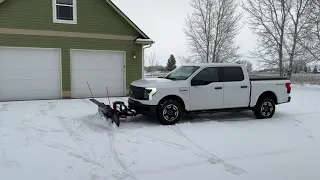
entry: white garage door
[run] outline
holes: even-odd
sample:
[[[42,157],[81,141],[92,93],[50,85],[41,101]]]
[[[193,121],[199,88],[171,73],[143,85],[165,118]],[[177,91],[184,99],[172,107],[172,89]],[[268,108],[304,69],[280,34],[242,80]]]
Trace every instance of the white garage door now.
[[[106,87],[108,87],[109,96],[123,96],[125,93],[124,85],[125,83],[124,65],[125,59],[125,53],[123,52],[104,51],[84,50],[71,50],[71,90],[72,98],[86,98],[91,97],[90,91],[88,87],[87,82],[88,82],[91,88],[94,97],[106,97],[107,95]]]
[[[0,101],[19,100],[51,99],[61,98],[61,82],[60,49],[50,49],[28,48],[14,48],[0,47]]]

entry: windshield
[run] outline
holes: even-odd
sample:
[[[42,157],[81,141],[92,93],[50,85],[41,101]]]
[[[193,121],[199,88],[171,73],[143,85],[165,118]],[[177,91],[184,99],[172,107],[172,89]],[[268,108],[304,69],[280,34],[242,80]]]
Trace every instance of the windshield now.
[[[189,78],[196,70],[200,68],[199,66],[181,66],[177,68],[171,72],[171,73],[164,77],[164,78],[174,80],[185,80]]]

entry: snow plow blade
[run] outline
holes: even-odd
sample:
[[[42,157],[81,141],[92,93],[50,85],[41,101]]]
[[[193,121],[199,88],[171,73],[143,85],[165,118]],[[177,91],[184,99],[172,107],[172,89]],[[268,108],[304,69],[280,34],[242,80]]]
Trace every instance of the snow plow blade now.
[[[136,111],[135,111],[129,107],[126,106],[124,102],[120,101],[117,101],[113,102],[113,107],[111,107],[111,103],[110,102],[108,88],[106,87],[108,102],[109,100],[109,105],[103,104],[105,103],[100,102],[95,99],[94,98],[92,91],[90,87],[89,82],[87,82],[88,87],[90,91],[91,95],[92,98],[90,99],[89,100],[98,106],[98,112],[103,115],[106,119],[111,119],[111,122],[116,124],[119,128],[120,124],[120,119],[118,118],[122,118],[133,117],[137,115]]]
[[[102,114],[105,118],[107,118],[111,119],[112,123],[115,123],[119,128],[120,124],[120,118],[124,118],[133,117],[137,115],[137,113],[132,109],[126,106],[124,102],[120,101],[117,101],[113,102],[113,107],[110,107],[110,105],[107,105],[94,99],[88,99],[92,102],[98,106],[98,112]]]
[[[98,101],[94,99],[88,99],[92,102],[98,106],[98,112],[102,114],[106,119],[111,119],[111,122],[116,124],[118,128],[120,125],[120,121],[118,116],[115,110],[110,107],[110,106]]]

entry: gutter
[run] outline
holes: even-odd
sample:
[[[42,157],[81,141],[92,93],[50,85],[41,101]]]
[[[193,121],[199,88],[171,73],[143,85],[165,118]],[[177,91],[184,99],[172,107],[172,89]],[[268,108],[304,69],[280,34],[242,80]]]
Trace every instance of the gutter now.
[[[150,44],[146,47],[145,48],[143,44],[142,48],[143,46],[142,51],[142,78],[140,79],[144,79],[145,75],[144,72],[145,71],[144,66],[145,62],[144,53],[145,49],[149,48],[153,45],[151,44]]]
[[[135,41],[136,44],[139,44],[150,45],[155,43],[156,42],[151,39],[147,39],[137,38]]]

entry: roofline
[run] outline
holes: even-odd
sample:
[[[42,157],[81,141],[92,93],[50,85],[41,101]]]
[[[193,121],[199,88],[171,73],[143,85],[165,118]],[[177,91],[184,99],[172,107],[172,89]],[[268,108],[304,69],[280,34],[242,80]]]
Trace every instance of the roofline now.
[[[127,16],[111,1],[111,0],[105,0],[109,3],[108,4],[112,6],[114,10],[120,14],[129,24],[143,36],[143,38],[148,39],[150,39],[135,23]]]

